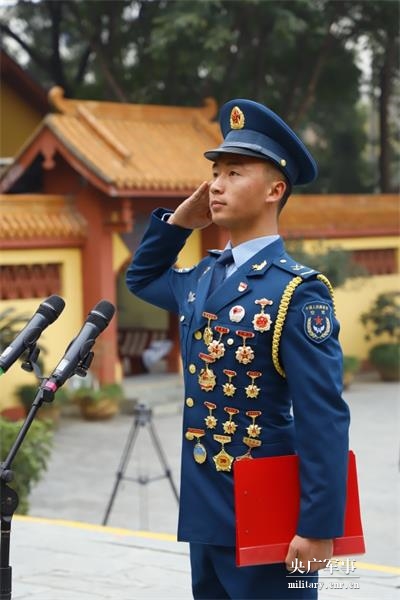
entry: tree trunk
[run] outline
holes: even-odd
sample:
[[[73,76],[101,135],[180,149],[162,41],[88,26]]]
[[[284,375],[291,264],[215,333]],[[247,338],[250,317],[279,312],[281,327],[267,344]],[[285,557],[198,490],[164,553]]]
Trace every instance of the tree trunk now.
[[[391,151],[390,145],[389,116],[389,107],[392,85],[392,74],[396,57],[396,47],[394,34],[389,33],[388,36],[385,54],[379,77],[380,81],[379,116],[380,143],[379,166],[379,171],[380,191],[388,194],[391,190],[390,165]]]

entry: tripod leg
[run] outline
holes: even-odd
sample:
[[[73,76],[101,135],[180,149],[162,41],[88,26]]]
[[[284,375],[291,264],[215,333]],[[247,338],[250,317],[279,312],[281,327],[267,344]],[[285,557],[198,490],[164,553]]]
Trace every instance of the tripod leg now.
[[[179,504],[179,495],[176,487],[172,477],[171,471],[168,465],[160,443],[160,441],[157,435],[154,426],[150,420],[149,425],[150,433],[161,463],[163,465],[165,472],[165,476],[169,479],[172,490],[177,501]]]
[[[127,442],[123,451],[118,469],[115,482],[105,513],[103,520],[102,525],[106,525],[118,490],[119,485],[124,475],[130,456],[132,450],[138,433],[139,424],[138,419],[135,419],[129,433]]]

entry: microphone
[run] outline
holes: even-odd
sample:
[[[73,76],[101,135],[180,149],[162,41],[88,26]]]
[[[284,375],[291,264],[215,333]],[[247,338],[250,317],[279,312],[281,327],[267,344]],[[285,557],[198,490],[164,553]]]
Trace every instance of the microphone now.
[[[24,352],[27,349],[34,345],[45,328],[52,323],[59,317],[65,306],[65,301],[60,297],[56,295],[52,295],[41,303],[37,311],[11,344],[4,350],[0,356],[0,374],[6,372],[9,368]]]
[[[94,343],[99,334],[107,327],[115,312],[115,307],[108,301],[102,300],[91,310],[87,317],[85,322],[77,336],[70,342],[63,357],[43,387],[47,390],[54,393],[57,389],[63,385],[67,379],[76,373],[82,363],[87,358]]]

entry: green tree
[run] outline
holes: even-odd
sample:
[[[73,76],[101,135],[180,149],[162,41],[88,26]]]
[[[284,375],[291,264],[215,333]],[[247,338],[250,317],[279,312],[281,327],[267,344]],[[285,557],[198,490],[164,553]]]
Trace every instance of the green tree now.
[[[177,0],[43,0],[33,3],[24,1],[3,12],[1,29],[5,42],[12,40],[27,53],[29,70],[48,87],[57,83],[65,89],[67,96],[129,102],[187,105],[201,105],[205,96],[214,96],[219,104],[233,97],[248,97],[264,102],[302,133],[316,154],[321,167],[321,177],[310,191],[339,192],[369,191],[375,183],[370,176],[365,155],[365,116],[359,107],[361,73],[356,63],[356,47],[361,38],[373,57],[374,71],[382,75],[375,77],[381,106],[380,186],[384,192],[391,188],[389,166],[391,159],[394,133],[388,125],[394,79],[398,70],[395,54],[397,46],[398,6],[391,0],[379,3],[356,0],[290,0],[269,2],[261,0],[199,0],[192,2]]]

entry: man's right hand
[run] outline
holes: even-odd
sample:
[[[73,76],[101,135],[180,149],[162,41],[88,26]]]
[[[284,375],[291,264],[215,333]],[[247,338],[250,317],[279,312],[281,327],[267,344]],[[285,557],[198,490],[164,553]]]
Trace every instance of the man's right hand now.
[[[168,223],[189,229],[201,229],[206,227],[212,223],[209,205],[209,183],[204,181],[195,191],[191,196],[182,202],[168,219]]]

